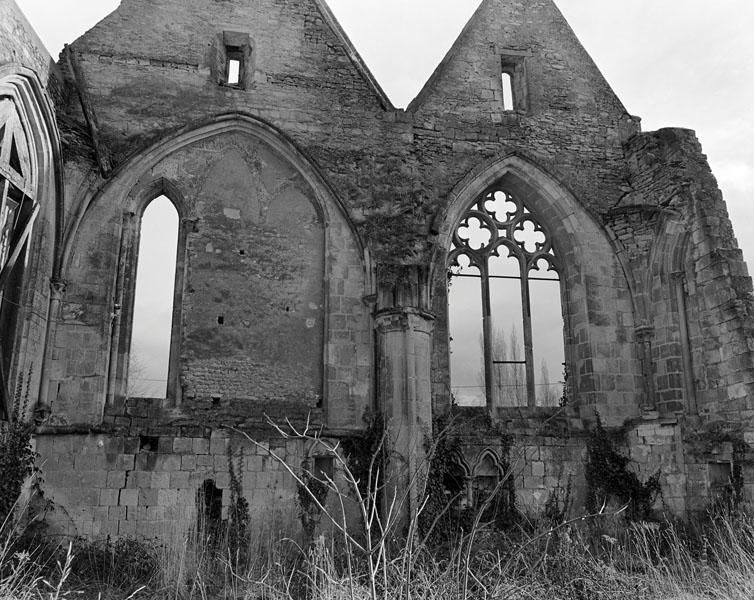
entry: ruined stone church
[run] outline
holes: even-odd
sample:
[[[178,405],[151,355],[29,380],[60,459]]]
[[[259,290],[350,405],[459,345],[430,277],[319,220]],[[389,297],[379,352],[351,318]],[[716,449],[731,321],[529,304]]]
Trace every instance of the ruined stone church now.
[[[470,505],[510,469],[518,510],[534,512],[569,481],[583,497],[586,432],[597,423],[621,431],[621,445],[641,479],[659,473],[657,509],[679,514],[702,509],[732,486],[741,497],[754,498],[754,345],[752,285],[719,190],[694,132],[677,128],[645,133],[620,102],[551,0],[484,0],[420,93],[405,110],[392,105],[323,0],[123,0],[117,9],[52,60],[13,0],[0,0],[0,417],[33,419],[44,494],[56,507],[48,517],[62,532],[88,536],[146,536],[195,520],[200,496],[226,515],[234,476],[257,521],[296,524],[296,482],[269,454],[270,450],[293,467],[332,471],[332,457],[319,455],[306,440],[281,438],[269,423],[309,424],[327,439],[359,439],[371,415],[384,416],[395,470],[418,473],[437,418],[453,412],[463,441],[454,456],[458,484]],[[161,320],[169,332],[162,377],[144,376],[135,359],[140,319],[150,330],[149,309],[140,317],[138,271],[168,263],[171,294]],[[175,216],[157,234],[170,239],[170,251],[148,254],[146,216],[159,199]],[[246,432],[260,443],[252,446],[228,428]]]

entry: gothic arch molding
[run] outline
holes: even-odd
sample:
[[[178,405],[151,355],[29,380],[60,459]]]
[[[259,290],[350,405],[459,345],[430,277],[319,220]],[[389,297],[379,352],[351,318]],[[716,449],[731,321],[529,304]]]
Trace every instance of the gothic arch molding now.
[[[241,113],[232,113],[218,116],[206,123],[189,127],[159,142],[117,168],[109,180],[84,198],[79,208],[73,217],[66,233],[63,263],[66,269],[70,262],[79,228],[93,205],[100,197],[108,197],[110,201],[126,206],[129,197],[152,167],[172,154],[194,144],[228,133],[246,134],[268,145],[296,169],[313,192],[317,203],[317,208],[322,215],[326,227],[332,218],[328,211],[328,204],[333,205],[348,224],[351,234],[356,242],[364,264],[367,276],[371,277],[368,252],[343,203],[310,159],[282,132],[260,119]]]
[[[614,388],[606,393],[594,381],[606,371],[590,367],[596,357],[610,361],[611,376],[620,376],[619,361],[628,361],[636,368],[636,352],[633,343],[635,313],[629,277],[610,233],[590,211],[581,204],[569,189],[532,161],[514,153],[491,159],[474,169],[456,185],[449,195],[445,210],[434,220],[436,235],[428,287],[432,290],[432,304],[435,314],[445,314],[446,260],[453,233],[469,207],[481,194],[496,184],[519,197],[551,237],[552,246],[562,262],[561,293],[565,325],[565,360],[570,376],[569,385],[582,404],[596,405],[604,412],[609,412],[609,407],[618,403],[636,405],[635,391],[626,380],[620,392]],[[435,360],[444,368],[446,358],[436,355]],[[440,353],[448,352],[444,341],[439,340]],[[612,340],[612,347],[605,352],[604,339]],[[609,277],[609,284],[601,282],[604,277]]]
[[[54,279],[59,278],[61,263],[61,245],[63,237],[64,193],[61,144],[53,108],[42,83],[35,72],[19,64],[10,63],[0,66],[0,95],[7,95],[11,97],[20,113],[27,139],[33,151],[31,153],[32,169],[37,175],[33,191],[39,203],[44,205],[44,209],[51,211],[48,218],[54,242],[51,248],[53,269],[50,275]]]

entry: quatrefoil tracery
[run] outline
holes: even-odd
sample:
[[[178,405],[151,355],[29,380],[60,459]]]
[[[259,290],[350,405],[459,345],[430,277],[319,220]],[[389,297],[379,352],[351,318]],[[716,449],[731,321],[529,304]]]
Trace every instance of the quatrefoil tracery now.
[[[485,272],[489,259],[494,256],[505,257],[515,257],[519,262],[522,272],[539,271],[536,275],[551,278],[544,272],[559,272],[559,266],[553,251],[551,241],[545,230],[534,218],[519,199],[503,190],[496,188],[484,194],[470,207],[453,233],[453,243],[448,263],[450,267],[466,272],[470,268],[478,268],[481,274]]]

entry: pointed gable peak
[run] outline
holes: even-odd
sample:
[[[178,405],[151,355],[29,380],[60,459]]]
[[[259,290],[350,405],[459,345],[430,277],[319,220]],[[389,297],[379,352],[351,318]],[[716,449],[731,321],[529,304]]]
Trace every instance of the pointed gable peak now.
[[[435,71],[407,110],[416,113],[442,112],[451,109],[455,112],[491,113],[509,110],[520,112],[536,112],[558,108],[570,110],[580,103],[585,106],[584,98],[599,96],[605,98],[622,115],[626,111],[579,41],[553,0],[483,0]],[[518,103],[509,109],[505,103],[506,74],[511,77],[512,95]]]
[[[313,0],[327,24],[340,41],[349,59],[353,63],[354,67],[365,80],[375,93],[384,109],[390,110],[394,110],[394,106],[370,70],[341,26],[334,14],[325,0]]]

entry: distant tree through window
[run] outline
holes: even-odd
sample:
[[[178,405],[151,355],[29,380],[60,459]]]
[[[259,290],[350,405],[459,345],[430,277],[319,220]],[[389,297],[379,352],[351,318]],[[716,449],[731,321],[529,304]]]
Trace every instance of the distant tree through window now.
[[[561,395],[564,356],[563,329],[558,261],[546,232],[519,199],[498,187],[494,187],[478,198],[465,214],[454,232],[448,260],[449,274],[449,313],[452,392],[460,405],[518,406],[556,406]]]
[[[133,320],[128,373],[128,396],[135,397],[165,398],[167,392],[175,285],[176,260],[179,226],[178,214],[172,202],[165,196],[160,196],[151,202],[144,211],[141,223],[133,313]]]

